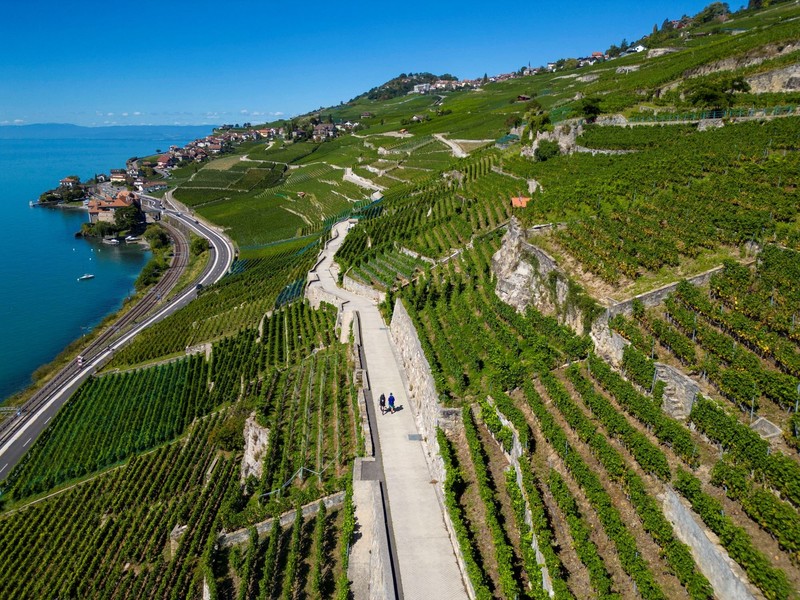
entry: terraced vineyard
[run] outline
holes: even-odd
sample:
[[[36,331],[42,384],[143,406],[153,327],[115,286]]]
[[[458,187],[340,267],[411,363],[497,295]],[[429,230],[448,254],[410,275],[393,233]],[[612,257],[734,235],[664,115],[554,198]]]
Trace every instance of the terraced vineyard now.
[[[358,130],[321,143],[283,140],[248,142],[207,165],[187,165],[174,170],[175,198],[226,230],[239,246],[238,259],[223,279],[119,352],[104,372],[84,383],[7,478],[0,499],[0,598],[221,598],[226,600],[349,597],[350,545],[373,534],[355,521],[353,459],[366,451],[358,386],[365,380],[339,327],[349,319],[330,304],[314,310],[303,298],[309,274],[336,221],[354,223],[336,254],[340,274],[387,293],[382,315],[391,319],[399,301],[416,329],[435,389],[437,440],[446,478],[430,476],[443,498],[466,574],[478,599],[711,598],[747,593],[758,599],[800,600],[800,196],[798,138],[797,91],[747,92],[734,78],[776,77],[796,65],[800,24],[796,3],[773,2],[764,10],[739,11],[722,27],[712,22],[650,35],[675,51],[659,56],[633,54],[591,67],[481,84],[481,90],[406,95],[379,101],[366,96],[273,126],[308,130],[323,118],[360,123]],[[720,88],[725,107],[691,105],[697,87]],[[586,124],[579,93],[615,118]],[[555,157],[533,151],[537,130],[562,144]],[[471,156],[459,160],[433,134],[465,140]],[[724,107],[728,117],[712,123],[670,122]],[[379,194],[344,179],[345,168],[386,188]],[[493,147],[513,124],[522,139],[508,150]],[[515,196],[530,196],[527,208],[511,208]],[[682,280],[711,270],[697,287]],[[707,553],[721,557],[710,569]],[[335,504],[319,511],[323,497]]]
[[[195,423],[186,439],[133,458],[127,465],[0,518],[3,559],[0,563],[0,593],[4,597],[29,598],[84,597],[135,598],[202,596],[204,581],[212,589],[222,588],[228,574],[215,572],[218,564],[227,564],[228,557],[215,548],[222,516],[235,510],[238,492],[238,470],[235,457],[225,454],[214,440],[225,423],[225,413],[217,413]],[[338,545],[347,542],[347,508],[325,514],[320,533],[312,536],[305,527],[299,540],[304,548],[314,543],[314,552],[301,561],[293,577],[284,576],[289,553],[285,551],[290,533],[272,532],[280,550],[269,564],[272,573],[282,575],[260,592],[265,598],[281,596],[270,594],[270,589],[281,590],[281,586],[308,589],[306,597],[315,597],[315,585],[327,595],[341,585],[342,553]],[[256,588],[265,571],[252,572]],[[47,560],[30,560],[37,555]]]
[[[406,283],[422,272],[429,268],[430,264],[424,260],[399,252],[386,252],[388,253],[371,256],[368,262],[356,265],[348,274],[363,283],[385,290]]]
[[[52,428],[38,440],[8,480],[16,497],[20,498],[49,489],[66,481],[109,466],[178,436],[196,418],[206,415],[215,405],[208,392],[208,365],[204,358],[195,356],[154,368],[90,379],[75,395],[58,415]]]
[[[355,264],[356,256],[361,263],[368,262],[373,254],[384,252],[396,243],[430,258],[441,258],[467,245],[473,236],[490,231],[507,221],[511,213],[508,191],[518,189],[519,181],[490,172],[494,157],[490,155],[476,159],[465,159],[456,176],[447,183],[429,182],[396,188],[387,194],[381,205],[380,220],[362,219],[362,226],[351,232],[337,255],[337,260],[345,269]]]
[[[504,160],[505,170],[538,180],[546,192],[537,194],[524,213],[527,222],[568,221],[553,237],[558,247],[579,261],[583,269],[612,284],[626,284],[647,274],[675,268],[721,247],[733,249],[748,242],[774,239],[796,247],[799,239],[791,224],[797,219],[797,190],[791,185],[782,188],[787,173],[798,171],[798,154],[793,151],[799,118],[791,117],[771,121],[742,123],[700,133],[682,125],[659,128],[618,129],[612,126],[589,129],[589,143],[596,147],[637,149],[630,154],[607,156],[575,154],[536,164],[516,156]],[[557,186],[557,178],[571,176],[571,186]]]
[[[268,257],[241,260],[234,264],[231,273],[211,289],[205,290],[186,308],[145,331],[114,359],[113,366],[133,365],[167,355],[184,352],[187,348],[233,334],[244,328],[254,326],[270,311],[274,309],[281,294],[286,288],[304,276],[315,258],[315,252],[304,245],[299,249],[283,250],[279,248]]]
[[[494,245],[489,240],[404,290],[401,296],[416,325],[440,392],[448,393],[451,402],[464,404],[464,434],[440,441],[448,470],[447,501],[475,589],[480,597],[514,596],[527,588],[532,597],[539,597],[540,571],[546,564],[556,597],[585,597],[587,589],[600,596],[714,598],[710,583],[697,568],[688,547],[681,543],[662,509],[661,498],[670,485],[684,495],[750,580],[768,598],[792,598],[800,580],[795,546],[790,537],[800,523],[793,485],[800,480],[799,464],[787,449],[777,453],[744,423],[711,400],[698,397],[689,418],[692,428],[664,413],[651,397],[624,379],[594,354],[585,361],[586,341],[532,310],[521,316],[494,296],[487,262]],[[530,558],[530,526],[514,514],[523,506],[542,515],[537,538],[550,545],[539,560]],[[633,320],[616,319],[614,327],[651,352],[651,329],[631,327]],[[638,363],[626,354],[625,371],[632,380],[646,380],[646,391],[652,388],[653,372],[637,376],[632,370],[651,359],[638,349]],[[508,453],[518,446],[523,451],[518,463]],[[697,467],[716,463],[711,473]],[[775,273],[766,259],[762,270]],[[659,399],[664,390],[660,384],[654,391]],[[782,272],[794,272],[782,262]],[[558,366],[573,360],[569,369]],[[726,457],[719,461],[719,447]]]

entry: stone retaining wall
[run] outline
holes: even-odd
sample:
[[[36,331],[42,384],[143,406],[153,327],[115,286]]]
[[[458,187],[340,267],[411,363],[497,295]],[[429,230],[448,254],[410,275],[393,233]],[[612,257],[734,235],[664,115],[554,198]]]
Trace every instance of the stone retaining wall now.
[[[619,314],[623,314],[629,316],[632,314],[632,308],[634,301],[639,300],[646,307],[653,307],[662,303],[671,293],[675,291],[680,282],[674,282],[615,304],[608,308],[609,318]],[[721,265],[687,279],[688,282],[695,285],[707,285],[713,275],[723,270],[724,266]]]
[[[368,373],[362,361],[363,348],[361,334],[360,316],[358,311],[352,311],[352,316],[353,344],[352,353],[354,361],[354,383],[358,386],[357,401],[363,437],[365,446],[364,448],[365,456],[370,457],[374,455],[373,441],[370,423],[367,411],[367,403],[365,389],[370,389]]]
[[[342,299],[334,294],[324,289],[318,282],[318,280],[313,280],[306,286],[305,297],[309,302],[310,306],[315,309],[319,308],[320,304],[323,302],[339,307],[342,305]]]
[[[436,260],[421,254],[405,247],[400,247],[400,253],[404,254],[416,259],[422,260],[434,266],[437,262]]]
[[[423,350],[413,323],[402,302],[398,299],[395,304],[390,330],[391,336],[401,358],[408,382],[408,398],[411,403],[418,430],[422,435],[428,447],[428,457],[433,477],[440,481],[444,480],[444,465],[440,455],[436,434],[437,426],[452,434],[459,430],[461,421],[459,409],[447,408],[441,405],[429,364]]]
[[[342,287],[347,290],[365,297],[377,303],[382,303],[385,299],[386,294],[371,287],[356,281],[347,275],[344,275],[342,283]]]
[[[470,598],[475,599],[475,593],[467,572],[466,565],[455,532],[451,518],[444,501],[444,489],[443,484],[446,474],[436,434],[438,427],[451,434],[457,434],[462,428],[460,409],[444,407],[440,404],[429,363],[426,358],[413,323],[402,302],[398,299],[395,303],[390,329],[391,336],[402,362],[407,381],[407,394],[418,429],[423,438],[422,445],[430,473],[435,483],[434,487],[462,578]]]
[[[665,383],[662,404],[662,410],[673,418],[680,419],[686,419],[690,413],[694,399],[700,392],[700,387],[696,382],[679,370],[669,365],[655,362],[655,379]]]
[[[498,440],[498,445],[514,470],[517,484],[521,491],[525,504],[525,522],[529,527],[533,528],[533,518],[523,481],[522,473],[520,465],[520,458],[524,456],[525,452],[520,441],[519,434],[515,427],[494,404],[492,398],[488,397],[489,404],[494,408],[495,413],[503,426],[509,428],[513,436],[513,442],[511,452],[507,452]],[[551,578],[543,555],[539,549],[538,540],[535,534],[531,528],[532,541],[531,545],[535,552],[536,559],[542,574],[542,586],[548,593],[551,598],[555,595]],[[489,432],[493,439],[494,434]]]
[[[674,491],[668,489],[661,498],[665,517],[671,522],[678,538],[684,543],[688,545],[695,561],[703,575],[708,579],[714,590],[717,597],[734,600],[753,600],[753,595],[748,591],[747,587],[732,568],[731,560],[723,550],[709,540],[701,526],[693,519],[693,513],[682,502]]]
[[[303,518],[308,518],[315,515],[318,512],[320,500],[323,502],[327,510],[339,508],[343,505],[344,501],[345,492],[341,491],[310,503],[306,504],[301,507]],[[219,545],[224,548],[247,543],[249,539],[249,527],[232,532],[219,534]],[[270,518],[255,525],[260,538],[264,537],[271,531],[274,519]],[[293,509],[280,515],[280,525],[285,528],[294,523],[296,511]]]

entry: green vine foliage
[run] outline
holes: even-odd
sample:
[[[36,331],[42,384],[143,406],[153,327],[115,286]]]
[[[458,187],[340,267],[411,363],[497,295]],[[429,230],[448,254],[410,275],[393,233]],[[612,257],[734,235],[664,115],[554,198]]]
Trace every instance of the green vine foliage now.
[[[726,516],[720,502],[702,491],[700,481],[688,472],[679,469],[675,482],[675,487],[691,504],[694,510],[717,536],[732,558],[742,566],[751,581],[771,600],[783,600],[791,597],[792,589],[783,571],[772,567],[767,557],[753,546],[752,542],[745,530],[734,525],[730,518]]]

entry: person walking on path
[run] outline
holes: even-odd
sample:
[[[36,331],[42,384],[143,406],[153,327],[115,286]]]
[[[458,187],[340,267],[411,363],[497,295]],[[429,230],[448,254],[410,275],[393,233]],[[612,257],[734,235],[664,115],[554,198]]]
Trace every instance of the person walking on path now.
[[[393,415],[395,412],[395,399],[392,393],[389,394],[388,401],[389,409]]]
[[[379,401],[379,405],[382,416],[386,411],[386,398],[383,392],[380,396]]]

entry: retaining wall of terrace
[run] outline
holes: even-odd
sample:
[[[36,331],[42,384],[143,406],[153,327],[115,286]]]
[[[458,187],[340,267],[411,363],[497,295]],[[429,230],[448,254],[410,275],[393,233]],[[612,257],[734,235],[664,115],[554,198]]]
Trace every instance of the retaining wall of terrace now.
[[[372,300],[377,303],[382,303],[385,299],[385,293],[357,281],[345,274],[342,281],[342,286],[344,289]]]
[[[452,521],[444,501],[444,482],[446,475],[437,438],[437,426],[449,433],[454,434],[461,430],[461,409],[444,407],[439,400],[430,366],[426,358],[413,323],[402,302],[398,299],[395,303],[390,329],[391,336],[402,362],[407,381],[407,394],[412,406],[418,430],[422,437],[422,445],[433,481],[445,524],[469,598],[475,598],[475,593],[468,575],[464,558],[460,548]]]
[[[689,547],[697,565],[714,589],[716,596],[720,598],[742,600],[753,600],[753,596],[732,567],[732,561],[719,547],[710,541],[704,532],[704,528],[695,521],[690,510],[684,506],[680,499],[674,491],[668,489],[662,498],[662,504],[665,516],[673,525],[677,537]]]
[[[516,480],[525,502],[525,523],[532,528],[533,524],[532,514],[525,490],[519,459],[525,455],[516,427],[496,408],[492,399],[488,398],[490,404],[494,409],[497,416],[503,426],[508,428],[513,433],[513,444],[510,452],[506,451],[502,444],[498,440],[498,444],[502,449],[503,453],[515,472]],[[555,595],[551,578],[543,555],[540,550],[536,534],[531,529],[531,545],[535,552],[536,560],[541,570],[542,576],[542,586],[548,593],[551,598]],[[490,433],[494,439],[494,434]]]

